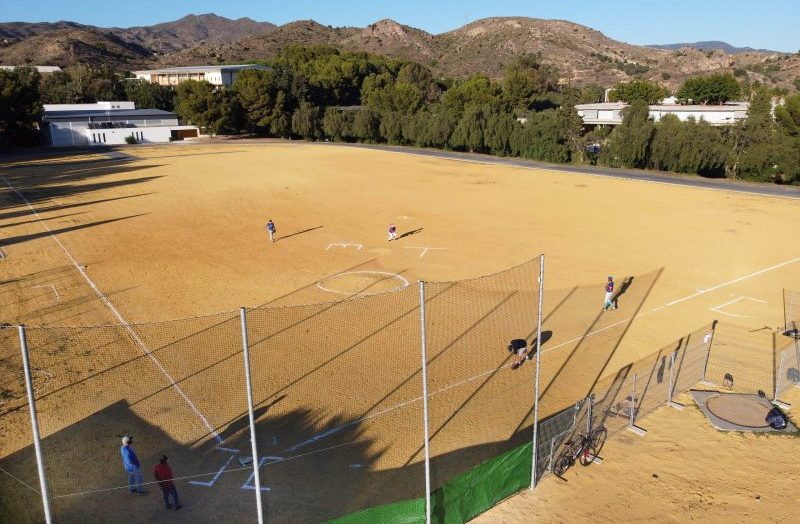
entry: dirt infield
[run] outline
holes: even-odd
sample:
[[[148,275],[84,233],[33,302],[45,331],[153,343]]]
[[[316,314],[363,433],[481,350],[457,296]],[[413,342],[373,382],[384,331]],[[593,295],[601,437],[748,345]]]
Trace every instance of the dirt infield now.
[[[170,518],[194,522],[216,515],[245,520],[254,512],[248,474],[231,450],[248,448],[237,307],[248,306],[260,448],[275,464],[264,467],[272,522],[320,520],[375,504],[418,496],[422,493],[418,302],[417,280],[455,282],[520,266],[504,276],[455,284],[431,284],[431,388],[444,390],[431,402],[435,487],[455,473],[529,437],[532,364],[512,373],[505,339],[527,337],[535,323],[536,264],[520,265],[546,252],[542,385],[542,414],[553,413],[580,398],[604,375],[717,318],[768,330],[783,325],[782,288],[800,280],[800,253],[786,242],[786,226],[797,219],[796,202],[786,199],[504,166],[494,166],[361,149],[285,143],[257,144],[230,143],[124,149],[136,158],[64,157],[0,165],[0,295],[5,323],[33,326],[108,326],[90,328],[28,329],[49,473],[60,521],[111,520],[121,511],[144,523],[165,518],[154,486],[145,500],[128,497],[118,455],[118,435],[136,433],[138,451],[148,466],[165,451],[176,469],[186,508]],[[0,466],[26,483],[36,484],[25,404],[21,397],[16,331],[1,329],[0,372],[5,393],[0,408]],[[5,512],[36,518],[36,494],[2,474]],[[617,310],[601,313],[605,276],[627,282]],[[264,227],[270,217],[277,224],[276,242],[270,243]],[[397,223],[399,240],[388,242],[385,228]]]

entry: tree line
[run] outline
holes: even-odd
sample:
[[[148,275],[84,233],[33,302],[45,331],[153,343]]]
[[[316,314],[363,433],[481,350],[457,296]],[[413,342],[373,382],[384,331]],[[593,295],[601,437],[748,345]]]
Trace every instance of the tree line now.
[[[0,130],[6,137],[25,136],[25,125],[39,117],[42,103],[73,103],[100,100],[132,100],[139,107],[173,110],[185,121],[212,135],[241,133],[286,138],[398,144],[517,157],[557,163],[596,163],[607,166],[652,169],[800,184],[800,95],[787,96],[785,105],[772,109],[772,92],[759,85],[743,85],[732,75],[720,74],[688,79],[675,94],[680,103],[715,104],[746,97],[751,103],[747,119],[732,126],[714,127],[703,121],[682,122],[672,116],[653,123],[647,107],[668,94],[666,89],[654,82],[636,80],[614,86],[609,98],[627,102],[622,125],[587,131],[575,109],[575,104],[601,101],[605,90],[595,85],[578,89],[559,85],[559,71],[536,54],[522,56],[508,66],[498,81],[479,75],[457,80],[436,77],[423,65],[365,53],[350,53],[331,48],[294,46],[267,63],[269,70],[247,70],[240,72],[231,88],[215,88],[206,82],[186,81],[173,88],[119,78],[111,69],[80,67],[43,77],[25,68],[0,73]]]

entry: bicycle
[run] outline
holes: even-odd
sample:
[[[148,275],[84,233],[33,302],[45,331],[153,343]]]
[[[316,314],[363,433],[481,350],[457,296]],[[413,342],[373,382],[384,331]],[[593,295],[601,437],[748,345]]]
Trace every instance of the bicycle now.
[[[593,462],[598,457],[607,436],[607,430],[603,425],[588,432],[582,432],[566,442],[564,450],[553,466],[553,472],[560,477],[577,461],[583,466],[587,466]]]

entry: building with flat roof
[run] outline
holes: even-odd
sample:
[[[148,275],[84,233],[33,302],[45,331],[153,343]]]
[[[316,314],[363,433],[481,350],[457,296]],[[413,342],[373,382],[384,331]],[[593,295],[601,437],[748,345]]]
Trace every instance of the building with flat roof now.
[[[731,125],[746,118],[749,106],[749,102],[732,102],[721,105],[683,105],[667,103],[650,105],[649,110],[650,117],[655,121],[659,121],[668,114],[675,115],[680,121],[686,121],[693,117],[696,121],[702,120],[714,126],[720,126]],[[574,107],[586,126],[609,125],[613,126],[622,124],[622,110],[629,105],[623,102],[609,102],[605,103],[578,104]]]
[[[180,126],[176,113],[155,109],[136,109],[133,102],[98,102],[94,104],[45,104],[42,119],[42,130],[52,147],[117,145],[124,144],[132,137],[137,143],[161,143],[199,137],[199,129],[195,126]]]
[[[250,69],[259,70],[269,70],[269,67],[256,64],[242,64],[240,65],[194,66],[165,68],[161,69],[134,71],[132,72],[135,77],[156,84],[167,86],[174,86],[186,80],[206,81],[215,86],[223,86],[230,87],[233,83],[237,74],[241,71]]]

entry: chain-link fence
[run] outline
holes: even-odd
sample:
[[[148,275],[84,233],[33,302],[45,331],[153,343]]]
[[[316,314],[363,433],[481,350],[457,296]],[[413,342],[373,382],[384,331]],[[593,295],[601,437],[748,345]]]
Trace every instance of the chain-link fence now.
[[[781,400],[782,396],[792,388],[800,388],[800,340],[793,337],[789,340],[783,340],[781,345],[776,350],[775,394],[774,396],[775,400]]]
[[[795,345],[796,339],[766,328],[754,329],[718,322],[715,329],[703,378],[706,382],[732,392],[758,394],[763,397],[776,398],[782,383],[793,376],[792,365],[795,361],[791,350]]]
[[[800,335],[800,291],[785,289],[783,291],[784,317],[784,331],[794,334],[796,336]]]
[[[774,360],[772,352],[774,333],[768,330],[754,330],[731,324],[718,322],[714,334],[704,377],[706,382],[723,387],[727,390],[742,393],[759,393],[765,396],[772,394],[774,385]]]
[[[540,325],[541,258],[497,274],[467,281],[431,283],[378,294],[357,293],[342,301],[305,306],[262,308],[170,322],[117,326],[0,328],[0,476],[3,493],[0,521],[35,522],[44,520],[20,343],[26,342],[51,511],[57,522],[157,522],[174,518],[161,501],[162,487],[155,481],[154,468],[166,454],[183,507],[181,517],[190,521],[316,522],[337,519],[343,522],[424,522],[429,511],[434,520],[467,520],[504,498],[548,474],[567,440],[591,427],[604,426],[610,435],[623,428],[636,428],[637,421],[704,379],[736,391],[763,391],[774,396],[799,383],[797,339],[714,323],[610,374],[606,367],[659,275],[642,275],[621,300],[631,313],[624,317],[600,314],[596,288],[576,288],[562,293]],[[123,467],[123,437],[132,438],[142,479]],[[540,374],[539,419],[534,451],[536,379]],[[243,348],[248,347],[252,397],[248,399]],[[263,510],[257,511],[256,494],[261,494]]]

